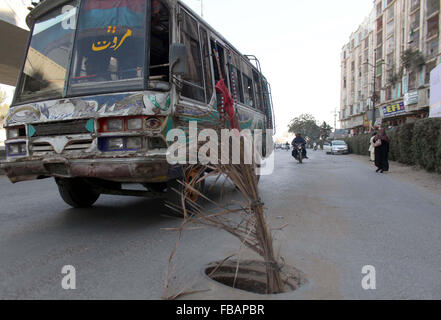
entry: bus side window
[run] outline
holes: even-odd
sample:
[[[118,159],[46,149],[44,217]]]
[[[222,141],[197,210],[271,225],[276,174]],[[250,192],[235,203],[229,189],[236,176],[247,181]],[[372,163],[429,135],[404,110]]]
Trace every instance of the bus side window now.
[[[187,60],[188,72],[183,78],[182,95],[188,98],[203,102],[205,101],[205,90],[204,86],[201,55],[201,51],[199,39],[198,24],[191,16],[184,11],[183,11],[183,16],[180,33],[181,41],[186,47],[187,51]]]
[[[210,61],[211,54],[210,53],[210,49],[208,35],[206,30],[201,27],[200,28],[201,41],[203,58],[204,68],[205,81],[206,93],[206,100],[207,104],[209,104],[211,100],[213,93],[214,89],[213,84],[213,79]]]
[[[226,86],[228,87],[228,80],[226,76],[225,63],[224,48],[213,40],[211,40],[212,57],[215,81],[216,84],[220,79],[219,73],[219,69],[218,65],[220,65],[222,77],[224,80]],[[219,61],[216,61],[218,57]]]
[[[244,103],[243,92],[243,87],[242,76],[240,72],[236,67],[231,64],[229,65],[230,69],[230,73],[231,92],[235,99],[241,103]]]
[[[256,104],[258,109],[262,111],[264,111],[264,107],[262,99],[262,98],[261,79],[257,72],[253,70],[253,77],[255,89],[256,99]]]
[[[254,108],[255,107],[254,96],[253,83],[251,79],[247,76],[244,73],[243,77],[244,95],[245,104],[249,106]]]
[[[159,0],[152,0],[151,32],[150,62],[150,68],[149,79],[154,80],[169,81],[169,48],[170,44],[169,37],[170,30],[169,25],[170,17],[168,8]]]

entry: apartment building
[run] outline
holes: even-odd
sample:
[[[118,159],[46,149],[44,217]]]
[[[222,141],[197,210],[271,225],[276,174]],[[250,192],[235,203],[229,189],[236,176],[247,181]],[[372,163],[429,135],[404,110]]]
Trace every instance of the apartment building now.
[[[339,119],[342,128],[351,130],[352,134],[369,131],[376,126],[394,126],[419,118],[427,117],[429,113],[430,95],[430,73],[441,61],[441,52],[439,43],[441,39],[440,28],[440,0],[376,0],[370,14],[350,37],[349,42],[342,48],[341,63],[341,103]]]

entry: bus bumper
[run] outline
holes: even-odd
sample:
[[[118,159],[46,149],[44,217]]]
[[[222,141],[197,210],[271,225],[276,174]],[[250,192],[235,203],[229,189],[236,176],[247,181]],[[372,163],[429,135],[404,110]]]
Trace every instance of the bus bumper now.
[[[169,165],[164,157],[156,158],[135,158],[126,159],[122,158],[102,159],[79,159],[53,158],[41,160],[26,160],[10,162],[3,162],[1,166],[12,183],[23,181],[39,179],[50,177],[67,178],[95,178],[112,181],[130,183],[153,183],[164,182],[178,178],[182,175],[182,171],[178,168]]]

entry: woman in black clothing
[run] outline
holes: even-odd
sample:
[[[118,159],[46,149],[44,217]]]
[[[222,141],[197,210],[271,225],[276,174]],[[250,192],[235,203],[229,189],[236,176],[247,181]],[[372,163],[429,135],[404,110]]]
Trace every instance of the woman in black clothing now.
[[[390,138],[387,136],[386,131],[383,127],[379,134],[375,137],[374,142],[376,146],[375,149],[375,164],[377,168],[376,172],[381,172],[381,173],[389,171],[389,165],[388,156],[389,152]]]

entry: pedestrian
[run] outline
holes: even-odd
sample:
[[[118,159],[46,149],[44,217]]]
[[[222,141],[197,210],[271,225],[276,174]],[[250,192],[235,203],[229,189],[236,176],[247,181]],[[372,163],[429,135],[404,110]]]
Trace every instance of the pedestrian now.
[[[371,139],[370,140],[370,145],[369,149],[370,155],[370,161],[373,162],[375,161],[375,153],[374,140],[377,135],[377,132],[374,132],[372,135]]]
[[[388,158],[389,152],[390,138],[387,136],[385,128],[382,128],[379,134],[375,136],[374,140],[375,152],[375,165],[378,169],[377,168],[376,172],[381,172],[381,173],[389,171],[389,163]]]

